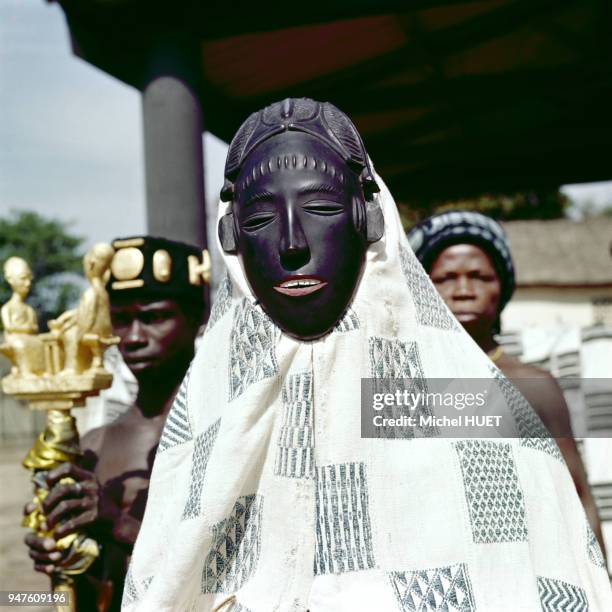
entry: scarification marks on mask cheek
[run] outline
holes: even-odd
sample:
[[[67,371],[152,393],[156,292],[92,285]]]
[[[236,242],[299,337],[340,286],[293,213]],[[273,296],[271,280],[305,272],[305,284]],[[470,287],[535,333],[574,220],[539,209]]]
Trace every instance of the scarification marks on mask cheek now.
[[[289,170],[314,170],[326,174],[343,186],[347,179],[343,171],[335,166],[327,160],[317,158],[300,153],[291,153],[293,154],[281,155],[272,157],[257,164],[247,171],[243,170],[244,177],[239,186],[239,191],[243,192],[259,179],[277,172]]]

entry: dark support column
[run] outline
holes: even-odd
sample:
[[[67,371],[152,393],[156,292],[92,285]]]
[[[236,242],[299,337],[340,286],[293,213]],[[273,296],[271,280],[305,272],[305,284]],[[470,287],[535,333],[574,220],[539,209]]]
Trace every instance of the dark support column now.
[[[202,113],[199,99],[192,89],[181,79],[167,74],[163,74],[150,80],[143,93],[143,120],[148,233],[201,246],[206,246],[206,220],[204,194],[204,174],[202,136]]]

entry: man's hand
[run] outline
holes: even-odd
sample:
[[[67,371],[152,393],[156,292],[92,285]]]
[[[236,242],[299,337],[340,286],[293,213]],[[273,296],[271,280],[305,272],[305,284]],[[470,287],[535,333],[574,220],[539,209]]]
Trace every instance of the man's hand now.
[[[34,533],[29,533],[25,538],[25,542],[29,549],[29,555],[35,561],[35,570],[50,574],[59,569],[67,552],[57,549],[56,541],[72,532],[88,530],[94,531],[103,525],[111,528],[112,521],[118,510],[110,500],[106,500],[102,494],[102,488],[94,473],[70,463],[65,463],[57,468],[48,472],[44,478],[50,492],[41,503],[41,508],[47,519],[42,526],[46,531],[55,528],[53,537],[41,537]],[[24,507],[24,515],[30,514],[37,506],[31,502]],[[66,483],[59,482],[67,477],[77,482]]]
[[[100,484],[94,474],[82,468],[70,463],[64,463],[59,467],[47,473],[45,479],[50,492],[42,502],[42,510],[47,518],[45,526],[47,530],[55,528],[54,537],[58,539],[91,525],[97,521],[99,516]],[[75,483],[60,483],[61,480],[68,477],[75,479]]]
[[[34,567],[36,571],[42,572],[50,575],[57,571],[66,552],[57,549],[55,541],[51,538],[41,537],[31,532],[26,535],[24,540],[29,549],[29,555],[34,561]],[[29,503],[24,509],[24,513],[28,513],[33,510],[33,504]]]

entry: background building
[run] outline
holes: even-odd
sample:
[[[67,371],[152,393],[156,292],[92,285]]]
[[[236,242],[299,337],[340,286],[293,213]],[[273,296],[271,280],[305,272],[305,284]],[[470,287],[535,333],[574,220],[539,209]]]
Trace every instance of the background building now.
[[[550,221],[517,221],[503,223],[508,234],[516,267],[517,291],[504,311],[502,340],[507,352],[517,355],[522,361],[539,366],[549,371],[559,380],[569,406],[574,431],[577,436],[601,519],[608,552],[609,568],[612,572],[612,252],[612,218],[601,217],[578,222],[563,219]]]

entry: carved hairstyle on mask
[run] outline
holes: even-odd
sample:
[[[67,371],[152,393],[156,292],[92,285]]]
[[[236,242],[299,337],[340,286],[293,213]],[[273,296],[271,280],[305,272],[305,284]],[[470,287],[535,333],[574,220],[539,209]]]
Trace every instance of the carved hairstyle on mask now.
[[[285,131],[304,132],[317,138],[338,153],[351,169],[359,175],[366,199],[370,200],[373,194],[379,191],[366,151],[360,136],[350,119],[336,107],[327,102],[322,103],[306,98],[286,98],[250,115],[238,130],[229,147],[225,170],[225,183],[221,192],[221,199],[226,202],[232,200],[234,193],[234,183],[248,155],[264,141]]]
[[[284,132],[301,132],[313,136],[337,153],[357,177],[362,187],[365,199],[365,210],[358,206],[354,211],[354,218],[357,227],[364,230],[367,242],[375,242],[382,237],[384,226],[382,212],[372,196],[379,191],[369,159],[360,135],[351,120],[340,110],[328,102],[318,102],[308,98],[286,98],[250,115],[238,130],[229,147],[225,168],[225,182],[221,192],[221,201],[228,202],[234,199],[236,189],[241,190],[248,186],[248,181],[256,179],[258,174],[262,175],[285,169],[311,168],[321,170],[344,182],[345,178],[342,170],[325,161],[302,155],[289,155],[267,160],[253,168],[252,175],[246,177],[243,184],[237,185],[236,181],[249,155],[260,145],[267,140]],[[220,221],[219,230],[222,245],[227,252],[235,252],[235,231],[233,215],[229,213]]]

